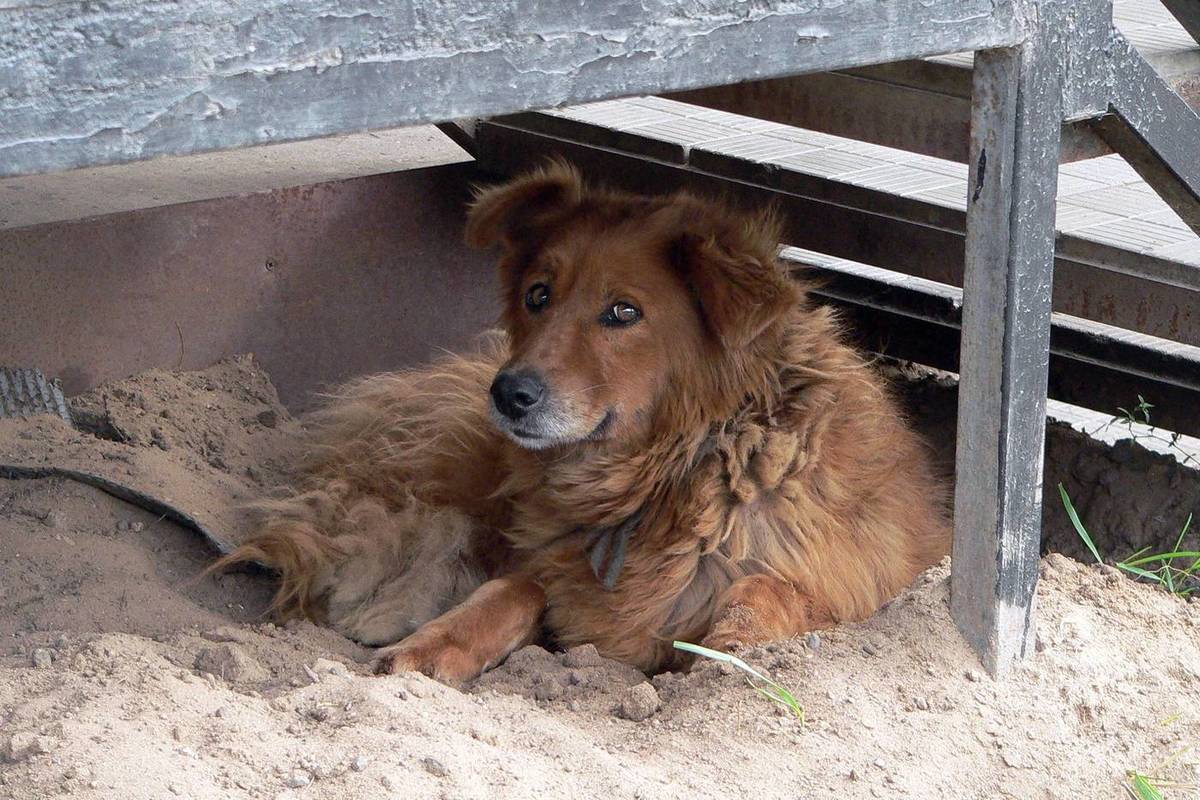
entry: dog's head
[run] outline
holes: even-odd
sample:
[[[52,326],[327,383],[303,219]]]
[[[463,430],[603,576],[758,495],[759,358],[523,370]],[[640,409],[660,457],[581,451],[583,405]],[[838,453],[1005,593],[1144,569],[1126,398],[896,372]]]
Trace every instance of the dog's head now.
[[[685,194],[654,198],[587,189],[572,167],[557,163],[481,193],[472,208],[467,225],[467,242],[478,247],[501,246],[500,274],[503,297],[503,325],[510,336],[511,356],[491,386],[491,413],[497,425],[517,443],[531,450],[583,442],[639,441],[680,415],[676,401],[687,395],[690,407],[713,412],[746,394],[732,375],[755,341],[779,328],[778,322],[796,303],[799,291],[776,262],[778,227],[771,214],[747,216]]]

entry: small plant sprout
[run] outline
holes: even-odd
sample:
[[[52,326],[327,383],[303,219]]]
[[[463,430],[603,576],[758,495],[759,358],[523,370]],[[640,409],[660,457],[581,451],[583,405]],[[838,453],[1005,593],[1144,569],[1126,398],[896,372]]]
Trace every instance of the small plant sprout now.
[[[1164,800],[1164,796],[1155,785],[1152,779],[1134,770],[1130,770],[1127,774],[1129,785],[1125,787],[1130,797],[1136,800]]]
[[[1130,408],[1118,407],[1119,414],[1114,416],[1102,425],[1089,433],[1093,437],[1116,424],[1126,429],[1129,439],[1137,443],[1152,442],[1171,450],[1182,464],[1200,467],[1200,461],[1195,453],[1186,449],[1180,445],[1181,434],[1175,432],[1161,431],[1151,425],[1151,410],[1156,407],[1139,394],[1137,395],[1138,403]]]
[[[1155,407],[1148,402],[1139,394],[1137,396],[1139,403],[1134,406],[1132,411],[1118,406],[1118,410],[1122,413],[1125,421],[1132,423],[1150,424],[1150,410]]]
[[[686,642],[674,641],[674,648],[717,661],[727,663],[746,673],[748,684],[766,698],[792,711],[799,718],[801,725],[805,723],[806,717],[804,708],[797,700],[791,691],[755,669],[737,656]]]
[[[1157,584],[1171,593],[1181,597],[1189,596],[1200,589],[1200,551],[1179,549],[1191,526],[1193,516],[1189,514],[1178,536],[1174,547],[1168,552],[1147,555],[1148,548],[1142,548],[1125,559],[1114,563],[1116,567],[1146,581]],[[1058,487],[1065,510],[1079,536],[1098,563],[1104,562],[1092,538],[1083,524],[1064,486],[1060,483]]]

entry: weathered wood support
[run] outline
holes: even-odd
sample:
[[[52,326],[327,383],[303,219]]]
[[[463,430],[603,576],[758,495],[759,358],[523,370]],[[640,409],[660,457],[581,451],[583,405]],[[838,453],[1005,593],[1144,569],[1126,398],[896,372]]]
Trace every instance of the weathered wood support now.
[[[1117,34],[1112,42],[1111,105],[1113,113],[1093,123],[1099,133],[1113,149],[1120,153],[1193,230],[1200,234],[1200,117],[1175,93],[1127,40]],[[1200,2],[1192,2],[1197,9],[1196,15],[1200,17]]]
[[[1054,245],[1054,208],[1063,102],[1063,70],[1059,57],[1037,38],[1020,47],[976,53],[975,65],[962,334],[951,609],[955,622],[993,675],[1003,675],[1026,651],[1030,642],[1040,542],[1040,513]]]
[[[179,4],[147,4],[136,0],[41,2],[0,3],[0,168],[0,177],[318,137],[358,131],[497,114],[626,95],[667,91],[1013,44],[1021,39],[1013,0],[846,0],[840,2],[678,3],[671,0],[615,0],[611,2],[424,0],[382,4],[353,0],[201,0]]]

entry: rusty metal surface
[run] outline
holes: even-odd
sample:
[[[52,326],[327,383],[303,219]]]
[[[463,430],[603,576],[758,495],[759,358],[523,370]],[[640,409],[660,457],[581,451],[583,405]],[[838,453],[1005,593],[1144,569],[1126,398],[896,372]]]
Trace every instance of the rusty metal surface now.
[[[759,81],[669,94],[670,99],[763,119],[945,159],[966,162],[970,113],[969,91],[962,95],[944,92],[891,79],[894,64],[848,72],[834,72]],[[1063,127],[1062,161],[1067,162],[1100,156],[1112,151],[1086,124],[1068,124]],[[969,77],[969,70],[920,62],[905,62],[951,73]],[[935,85],[939,77],[930,78]],[[1194,99],[1200,104],[1200,93]]]
[[[0,232],[0,364],[38,364],[71,395],[104,381],[152,368],[199,368],[232,354],[253,351],[274,380],[285,403],[294,408],[311,402],[311,393],[349,376],[424,362],[437,348],[462,346],[496,319],[491,259],[467,249],[460,240],[465,202],[475,173],[469,165],[455,165],[319,185]]]
[[[1168,430],[1200,437],[1200,418],[1194,412],[1200,405],[1200,348],[1113,327],[1057,312],[1051,316],[1049,397],[1109,415],[1131,404],[1139,394],[1154,398],[1156,424]],[[812,294],[838,307],[850,325],[853,337],[865,350],[957,373],[963,290],[948,285],[797,248],[785,248],[782,259],[818,283]]]

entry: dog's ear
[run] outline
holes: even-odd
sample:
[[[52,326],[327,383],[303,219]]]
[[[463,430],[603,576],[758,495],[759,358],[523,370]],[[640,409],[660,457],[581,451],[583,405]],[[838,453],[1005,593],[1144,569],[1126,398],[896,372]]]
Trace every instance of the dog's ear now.
[[[776,259],[781,225],[773,209],[749,217],[690,199],[680,208],[669,244],[669,257],[697,300],[703,320],[711,334],[727,348],[737,348],[749,343],[800,301],[802,292],[784,271]]]
[[[465,237],[468,245],[479,248],[488,248],[500,244],[510,247],[529,239],[580,204],[583,196],[583,183],[578,171],[564,161],[556,160],[541,168],[501,185],[481,190],[476,196],[468,215]]]

